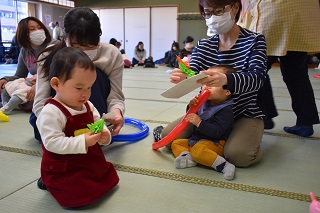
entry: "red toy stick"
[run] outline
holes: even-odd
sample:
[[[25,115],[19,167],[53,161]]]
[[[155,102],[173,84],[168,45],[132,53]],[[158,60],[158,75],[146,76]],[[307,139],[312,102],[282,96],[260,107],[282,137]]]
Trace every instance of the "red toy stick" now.
[[[190,123],[185,120],[186,116],[191,113],[196,113],[199,109],[204,103],[208,98],[210,94],[210,91],[206,89],[199,94],[198,101],[197,105],[192,105],[189,109],[185,116],[183,118],[181,122],[165,137],[159,141],[152,144],[152,148],[155,150],[156,150],[168,144],[174,140],[177,136],[183,132],[183,131]]]

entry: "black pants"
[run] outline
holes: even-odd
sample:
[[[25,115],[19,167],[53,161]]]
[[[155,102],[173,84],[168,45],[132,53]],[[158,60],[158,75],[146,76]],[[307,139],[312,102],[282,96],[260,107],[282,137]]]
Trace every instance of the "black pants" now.
[[[138,65],[139,66],[143,66],[144,64],[143,63],[139,63],[139,61],[135,58],[133,58],[132,61],[132,66],[136,65],[137,63]]]
[[[305,52],[288,51],[287,55],[278,57],[276,56],[269,56],[267,63],[267,72],[271,69],[272,64],[278,61],[279,57],[281,73],[284,81],[290,94],[291,98],[292,108],[297,117],[296,125],[303,126],[309,126],[319,123],[319,117],[314,95],[313,89],[309,77],[308,72],[308,68],[306,63],[307,57],[307,53]],[[261,89],[259,95],[263,102],[264,107],[263,108],[267,118],[272,118],[278,115],[274,101],[273,96],[270,79],[268,73],[264,85]]]

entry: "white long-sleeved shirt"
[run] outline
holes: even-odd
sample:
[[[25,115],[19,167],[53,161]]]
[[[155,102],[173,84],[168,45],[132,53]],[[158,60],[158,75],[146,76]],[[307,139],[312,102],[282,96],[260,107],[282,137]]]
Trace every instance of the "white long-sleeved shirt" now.
[[[52,104],[46,104],[43,108],[40,114],[37,119],[36,123],[40,133],[44,147],[49,151],[54,153],[61,154],[83,154],[87,153],[87,149],[85,143],[85,135],[83,134],[73,137],[67,137],[64,132],[66,123],[67,121],[66,117],[60,109],[56,106]],[[69,112],[73,115],[81,114],[87,112],[87,109],[84,104],[81,111],[75,110],[61,103]],[[100,114],[90,101],[88,101],[89,107],[93,113],[94,121],[100,120]],[[111,143],[111,136],[110,140],[107,144]],[[109,130],[105,127],[104,129]]]

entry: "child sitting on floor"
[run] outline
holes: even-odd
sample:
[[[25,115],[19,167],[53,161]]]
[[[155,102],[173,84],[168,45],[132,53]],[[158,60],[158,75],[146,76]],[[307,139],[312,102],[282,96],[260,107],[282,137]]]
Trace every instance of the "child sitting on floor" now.
[[[177,139],[172,142],[171,148],[175,158],[175,164],[176,168],[184,168],[196,166],[197,163],[211,167],[217,171],[224,173],[223,177],[227,180],[231,180],[234,178],[235,170],[235,166],[224,159],[224,146],[232,129],[234,118],[232,107],[232,101],[230,98],[231,92],[223,87],[213,87],[203,86],[202,89],[208,89],[211,93],[208,99],[200,108],[197,113],[190,113],[185,119],[193,125],[193,131],[191,137],[187,139]],[[234,69],[225,65],[217,65],[209,69],[213,69],[218,72],[227,73],[235,73]],[[197,104],[197,97],[196,97],[190,101],[189,105]]]
[[[6,83],[4,89],[3,89],[1,94],[2,106],[0,109],[0,120],[7,121],[9,121],[9,117],[7,115],[13,110],[19,107],[18,106],[18,105],[23,104],[27,102],[27,94],[32,87],[36,82],[36,75],[31,76],[33,77],[27,78],[20,78]]]
[[[93,63],[87,55],[79,49],[71,47],[65,47],[57,52],[53,57],[51,66],[49,72],[50,85],[56,92],[54,98],[48,99],[38,118],[36,123],[42,139],[42,145],[43,153],[41,165],[41,177],[38,181],[38,187],[41,189],[47,189],[62,207],[77,207],[89,204],[97,200],[118,184],[119,178],[113,165],[109,162],[107,162],[100,146],[100,144],[108,145],[111,141],[111,135],[109,130],[105,126],[101,132],[95,134],[88,129],[87,124],[100,120],[100,115],[98,111],[89,100],[91,93],[91,89],[96,79],[96,69]]]
[[[124,49],[121,49],[120,52],[121,52],[124,63],[124,68],[132,68],[132,66],[131,62],[128,58],[126,54]]]
[[[156,68],[155,65],[154,60],[153,62],[153,58],[154,57],[150,56],[144,61],[144,66],[142,67],[147,68]]]

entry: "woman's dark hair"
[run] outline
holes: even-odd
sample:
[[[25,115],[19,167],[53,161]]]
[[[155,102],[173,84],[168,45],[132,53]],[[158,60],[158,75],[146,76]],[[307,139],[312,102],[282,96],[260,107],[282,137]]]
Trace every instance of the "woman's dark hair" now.
[[[140,46],[142,44],[143,46],[143,42],[141,41],[139,41],[135,48],[136,50],[140,52],[143,51],[144,51],[144,49],[140,50],[139,48],[139,44]]]
[[[71,78],[73,71],[74,73],[74,68],[81,68],[95,72],[95,67],[93,63],[89,57],[81,50],[73,47],[66,47],[56,52],[52,60],[52,63],[49,70],[49,80],[53,77],[57,77],[58,78],[63,82],[65,82]]]
[[[101,28],[99,17],[89,8],[85,7],[77,7],[70,10],[65,14],[63,22],[65,36],[71,43],[71,41],[81,46],[97,46],[100,41],[100,37],[102,33]],[[42,69],[44,73],[44,77],[49,77],[49,71],[51,64],[53,58],[57,51],[61,49],[66,47],[65,37],[60,42],[55,45],[49,47],[42,51],[42,53],[47,52],[51,52],[46,56],[38,61],[44,61]]]
[[[64,24],[64,31],[66,35],[69,39],[73,39],[79,45],[84,46],[88,46],[92,45],[97,46],[100,41],[100,37],[102,34],[100,22],[99,18],[96,13],[93,12],[90,8],[84,7],[77,7],[70,10],[65,14],[63,22]]]
[[[187,36],[185,40],[183,42],[184,44],[189,43],[194,41],[194,38],[191,36]]]
[[[242,8],[241,0],[199,0],[198,7],[200,14],[203,12],[204,12],[204,5],[209,6],[215,8],[219,7],[223,7],[227,5],[233,5],[237,3],[238,3],[239,7],[239,9],[235,17],[235,21],[236,23],[239,19]]]
[[[116,46],[118,41],[114,38],[112,38],[109,40],[109,44],[111,44],[115,46]]]
[[[172,44],[171,51],[176,52],[180,52],[180,48],[179,43],[174,41]],[[173,47],[176,47],[176,50],[173,50]]]
[[[26,49],[31,50],[32,50],[29,33],[28,22],[30,21],[34,21],[39,24],[44,31],[46,36],[46,38],[44,42],[45,43],[47,44],[51,42],[52,38],[52,37],[49,31],[42,22],[38,19],[30,16],[20,20],[20,21],[18,24],[16,32],[16,41],[18,45]]]

